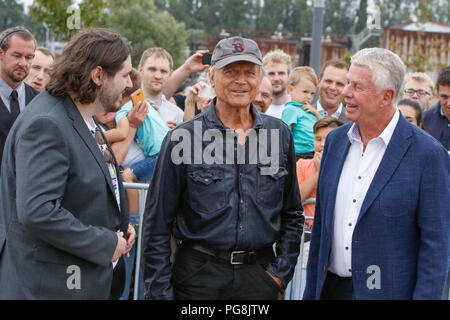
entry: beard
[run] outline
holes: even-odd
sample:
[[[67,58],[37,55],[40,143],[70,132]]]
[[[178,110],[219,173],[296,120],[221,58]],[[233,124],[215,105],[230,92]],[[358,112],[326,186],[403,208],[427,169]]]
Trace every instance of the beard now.
[[[27,72],[24,68],[20,67],[17,67],[11,70],[12,69],[7,69],[3,66],[2,65],[3,72],[12,82],[17,83],[21,82],[22,81],[27,77],[29,72]],[[17,75],[13,72],[21,70],[23,73],[25,75],[21,76]]]
[[[99,99],[100,103],[102,106],[105,113],[110,112],[115,112],[119,110],[121,106],[122,105],[120,105],[122,93],[116,94],[109,92],[106,88],[102,88],[99,93]]]
[[[279,88],[273,88],[273,95],[278,96],[285,94],[287,91],[287,86],[282,85],[281,83]]]

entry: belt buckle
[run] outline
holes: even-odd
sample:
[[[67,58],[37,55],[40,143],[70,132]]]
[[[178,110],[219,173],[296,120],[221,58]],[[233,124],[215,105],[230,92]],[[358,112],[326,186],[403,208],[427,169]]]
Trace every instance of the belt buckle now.
[[[245,263],[242,262],[235,262],[234,259],[234,255],[237,254],[241,254],[246,252],[244,251],[232,251],[231,253],[230,260],[230,264],[233,265],[241,265]]]

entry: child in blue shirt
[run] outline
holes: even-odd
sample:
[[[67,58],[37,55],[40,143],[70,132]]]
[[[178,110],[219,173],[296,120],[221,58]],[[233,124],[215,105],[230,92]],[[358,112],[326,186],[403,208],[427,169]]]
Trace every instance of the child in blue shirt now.
[[[286,103],[282,115],[282,120],[291,128],[294,140],[295,151],[297,156],[297,161],[299,158],[308,159],[314,158],[314,134],[313,129],[314,125],[321,117],[318,111],[310,105],[317,90],[318,80],[313,69],[309,67],[297,67],[291,71],[288,81],[288,90],[291,96],[292,101]]]
[[[141,126],[136,129],[136,140],[146,155],[146,159],[137,162],[130,166],[130,168],[134,175],[137,182],[147,182],[151,178],[161,146],[163,140],[168,131],[168,129],[158,112],[148,103],[148,113],[144,121]],[[129,122],[127,116],[133,105],[131,100],[124,104],[116,114],[116,119],[117,127],[109,132],[108,140],[116,141],[127,138],[129,127]]]

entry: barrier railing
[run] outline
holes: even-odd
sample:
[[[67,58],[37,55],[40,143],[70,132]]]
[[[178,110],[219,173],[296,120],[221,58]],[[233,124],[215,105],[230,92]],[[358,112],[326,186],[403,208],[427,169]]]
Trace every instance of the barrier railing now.
[[[305,233],[310,234],[310,231],[304,231],[302,234],[300,246],[300,251],[292,280],[290,282],[287,286],[285,292],[285,300],[300,300],[302,293],[303,265],[303,261],[305,238]],[[303,205],[311,203],[315,203],[315,198],[310,198],[305,200],[302,204]],[[305,216],[305,226],[307,220],[314,220],[314,218]]]
[[[149,184],[139,183],[127,183],[123,183],[125,189],[135,189],[139,190],[139,223],[137,243],[136,253],[135,276],[133,296],[133,300],[138,300],[139,286],[140,269],[141,261],[141,256],[142,244],[141,239],[143,223],[143,213],[144,215],[146,197],[148,188],[149,188]]]

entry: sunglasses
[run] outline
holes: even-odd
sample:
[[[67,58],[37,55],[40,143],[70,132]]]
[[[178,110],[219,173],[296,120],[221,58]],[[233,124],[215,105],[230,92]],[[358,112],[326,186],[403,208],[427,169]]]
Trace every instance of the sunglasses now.
[[[96,143],[100,145],[103,156],[107,164],[114,164],[114,159],[112,151],[109,146],[106,142],[106,138],[103,133],[101,129],[97,127],[95,130],[94,136]]]

